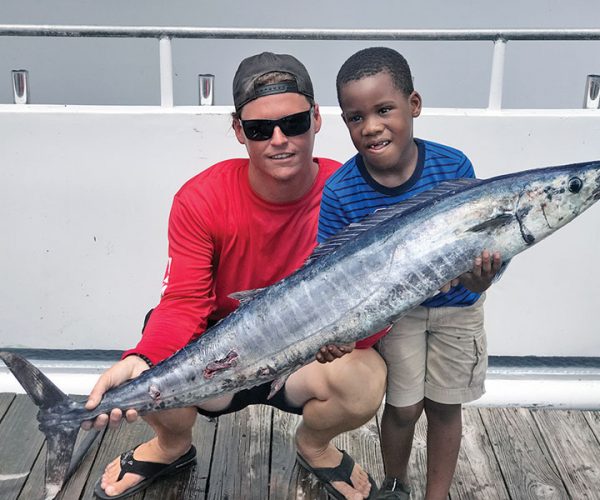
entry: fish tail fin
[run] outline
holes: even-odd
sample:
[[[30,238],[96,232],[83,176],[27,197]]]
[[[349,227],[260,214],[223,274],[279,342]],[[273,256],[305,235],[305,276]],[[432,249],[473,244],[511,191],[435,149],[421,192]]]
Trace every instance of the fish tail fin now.
[[[43,374],[40,370],[25,359],[13,353],[4,351],[0,351],[0,357],[34,402],[41,410],[45,410],[62,403],[68,403],[72,400],[66,395]]]
[[[46,475],[46,499],[54,498],[68,477],[75,469],[77,464],[71,465],[71,459],[79,430],[79,426],[70,426],[63,424],[57,419],[47,422],[49,415],[60,415],[57,407],[67,408],[74,402],[46,377],[39,369],[23,358],[10,352],[0,351],[0,357],[34,402],[39,407],[38,418],[40,425],[40,430],[45,434],[47,442]],[[79,452],[77,460],[81,460],[84,453]],[[91,446],[91,441],[87,446]]]
[[[72,471],[70,467],[71,459],[73,452],[79,429],[77,428],[49,431],[45,431],[47,442],[46,471],[45,478],[46,500],[53,499],[59,492],[66,481],[68,476]]]

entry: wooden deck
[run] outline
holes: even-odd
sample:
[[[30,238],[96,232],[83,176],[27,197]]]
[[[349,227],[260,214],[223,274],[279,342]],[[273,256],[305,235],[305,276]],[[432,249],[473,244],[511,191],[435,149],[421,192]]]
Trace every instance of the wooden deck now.
[[[464,438],[450,498],[455,499],[600,499],[600,412],[556,410],[533,410],[520,408],[480,409],[470,407],[464,410]],[[233,415],[224,416],[215,421],[198,418],[194,440],[199,453],[197,466],[175,478],[159,482],[131,499],[139,500],[195,499],[232,500],[326,499],[326,495],[316,482],[296,465],[292,437],[299,418],[267,407],[255,406]],[[45,447],[43,435],[37,430],[36,410],[26,395],[0,394],[0,500],[42,498]],[[148,427],[142,421],[106,432],[95,444],[81,466],[58,497],[65,500],[93,498],[93,485],[107,462],[121,452],[151,436]],[[379,483],[383,475],[378,436],[378,418],[339,439],[336,443],[368,468]],[[425,424],[422,419],[418,427],[412,458],[411,473],[415,500],[423,497],[423,481],[426,458],[425,443]]]

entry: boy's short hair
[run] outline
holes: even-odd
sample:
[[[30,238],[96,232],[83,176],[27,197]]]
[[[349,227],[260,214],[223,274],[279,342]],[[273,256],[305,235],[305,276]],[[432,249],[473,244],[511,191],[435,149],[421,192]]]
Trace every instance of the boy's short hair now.
[[[347,59],[339,70],[336,80],[336,85],[338,102],[341,106],[341,91],[343,86],[349,82],[358,80],[375,75],[381,72],[387,72],[392,79],[394,86],[408,96],[414,91],[413,83],[410,68],[407,61],[400,53],[393,49],[386,47],[371,47],[358,51]]]

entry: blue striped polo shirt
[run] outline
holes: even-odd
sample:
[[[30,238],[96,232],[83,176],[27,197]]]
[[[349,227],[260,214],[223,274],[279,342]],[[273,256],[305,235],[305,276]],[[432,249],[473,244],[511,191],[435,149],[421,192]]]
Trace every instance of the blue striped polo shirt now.
[[[319,244],[337,233],[350,223],[357,222],[376,210],[405,200],[434,187],[444,181],[462,178],[475,178],[474,170],[470,161],[461,151],[442,144],[415,138],[418,149],[418,158],[416,168],[410,179],[401,185],[394,188],[385,187],[377,182],[368,172],[359,153],[353,157],[335,172],[327,181],[322,196],[318,230],[318,238]],[[440,293],[421,304],[427,307],[456,306],[465,306],[474,304],[480,296],[459,284],[447,293]]]

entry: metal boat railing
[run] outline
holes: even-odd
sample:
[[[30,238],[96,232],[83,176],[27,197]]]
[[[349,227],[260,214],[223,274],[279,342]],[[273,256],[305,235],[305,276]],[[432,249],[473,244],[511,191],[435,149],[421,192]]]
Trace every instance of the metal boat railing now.
[[[159,40],[161,107],[173,107],[173,69],[171,40],[179,38],[214,39],[300,40],[383,41],[491,41],[494,45],[488,102],[488,109],[493,110],[501,109],[506,45],[509,41],[547,41],[600,40],[600,29],[421,29],[417,30],[395,29],[327,29],[237,28],[167,27],[145,26],[103,26],[81,25],[0,25],[0,36],[96,37],[155,38]],[[585,97],[584,103],[590,101],[594,103],[598,100]],[[587,85],[591,88],[598,89],[592,85]]]

